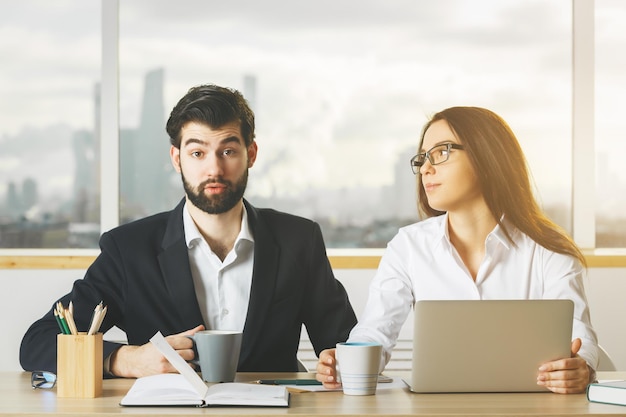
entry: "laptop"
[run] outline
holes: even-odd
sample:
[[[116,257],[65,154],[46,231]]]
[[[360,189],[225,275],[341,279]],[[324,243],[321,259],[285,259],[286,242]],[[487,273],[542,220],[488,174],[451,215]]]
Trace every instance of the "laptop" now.
[[[415,307],[412,364],[411,391],[420,393],[457,392],[523,392],[548,391],[535,383],[540,363],[570,356],[574,305],[571,300],[427,300],[416,302]]]

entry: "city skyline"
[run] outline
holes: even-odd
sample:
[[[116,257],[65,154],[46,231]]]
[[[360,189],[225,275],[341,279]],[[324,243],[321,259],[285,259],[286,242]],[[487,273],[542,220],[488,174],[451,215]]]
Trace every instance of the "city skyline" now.
[[[128,166],[156,181],[146,184],[123,180],[122,218],[141,215],[136,200],[159,209],[155,183],[166,184],[174,201],[181,197],[178,178],[170,172],[166,155],[153,153],[156,163],[134,168],[136,156],[159,146],[167,146],[161,122],[175,102],[191,86],[210,81],[242,90],[257,112],[258,162],[252,170],[248,197],[314,216],[334,209],[331,199],[348,195],[352,203],[339,206],[330,217],[363,225],[387,208],[387,215],[407,216],[416,205],[410,201],[414,178],[405,164],[414,151],[423,123],[431,113],[451,105],[481,105],[496,111],[510,123],[526,152],[543,205],[568,227],[572,209],[572,170],[583,171],[588,167],[572,167],[571,129],[572,11],[571,2],[481,1],[479,7],[455,0],[432,3],[372,0],[355,4],[324,1],[322,7],[272,0],[276,12],[249,0],[207,6],[203,1],[183,0],[183,5],[156,0],[119,3],[119,62],[120,170],[123,177],[132,176]],[[28,3],[17,3],[0,17],[0,53],[10,58],[0,70],[1,89],[4,99],[0,105],[0,196],[17,195],[24,183],[33,180],[42,209],[70,212],[77,220],[96,217],[100,169],[90,173],[86,166],[98,164],[98,100],[94,106],[93,88],[100,76],[101,18],[98,2],[69,2],[63,7],[42,2],[34,16]],[[595,157],[597,222],[599,230],[605,227],[601,220],[621,211],[626,173],[620,157],[626,150],[619,107],[613,104],[623,85],[623,64],[615,52],[625,41],[616,13],[624,9],[620,2],[603,1],[596,4],[596,114]],[[93,201],[91,209],[67,204],[67,194],[84,195],[80,201]],[[161,88],[145,88],[145,76],[153,70],[155,79],[166,79]],[[156,121],[149,127],[144,120],[146,111]],[[76,160],[76,153],[86,156],[82,167]],[[147,136],[155,139],[138,146],[139,141]],[[198,11],[190,17],[186,7]],[[341,211],[351,204],[353,212]],[[146,100],[155,107],[147,111]],[[155,101],[147,93],[163,98]],[[137,149],[123,148],[132,143]]]
[[[253,204],[271,207],[313,219],[321,223],[330,247],[381,247],[397,232],[397,228],[418,220],[416,207],[415,178],[410,172],[408,161],[414,150],[411,146],[399,155],[393,167],[393,183],[380,187],[355,187],[340,189],[313,187],[289,197],[276,192],[267,196],[255,192],[255,183],[264,172],[252,172],[246,196]],[[142,100],[142,119],[137,129],[125,129],[120,132],[120,153],[122,218],[124,222],[169,209],[184,195],[179,178],[171,167],[168,154],[169,142],[163,128],[165,122],[163,96],[165,80],[163,69],[154,69],[146,73]],[[40,191],[40,182],[29,176],[24,177],[21,190],[16,182],[9,180],[3,204],[0,204],[0,219],[18,215],[35,222],[64,217],[68,223],[98,223],[99,157],[98,134],[84,130],[57,129],[63,134],[71,137],[74,167],[68,164],[68,171],[73,172],[72,186],[64,193],[55,193],[57,206],[49,203],[49,197]],[[94,131],[99,127],[100,88],[97,82],[93,89]],[[245,95],[253,98],[251,103],[256,103],[256,78],[246,74],[244,81]],[[566,210],[548,206],[546,210],[558,223],[568,222]],[[610,178],[611,172],[605,167],[600,174]],[[97,234],[93,234],[91,244],[96,245]],[[42,211],[41,206],[53,208],[48,212]],[[279,164],[281,160],[275,159],[272,163]],[[279,185],[275,183],[273,190],[279,189]]]

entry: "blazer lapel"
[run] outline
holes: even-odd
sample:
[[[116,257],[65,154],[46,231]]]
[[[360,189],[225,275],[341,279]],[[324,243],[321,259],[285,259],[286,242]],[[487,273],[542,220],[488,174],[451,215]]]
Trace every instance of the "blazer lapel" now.
[[[191,327],[203,323],[202,315],[198,304],[190,268],[187,248],[184,236],[184,231],[182,215],[185,200],[183,199],[171,213],[164,236],[162,244],[163,251],[158,255],[158,259],[164,280],[182,324]]]
[[[278,269],[280,250],[273,237],[267,225],[260,216],[257,210],[244,200],[248,214],[249,223],[255,240],[254,249],[254,262],[250,298],[243,334],[242,350],[240,356],[240,364],[253,352],[257,339],[262,337],[261,333],[274,291]]]

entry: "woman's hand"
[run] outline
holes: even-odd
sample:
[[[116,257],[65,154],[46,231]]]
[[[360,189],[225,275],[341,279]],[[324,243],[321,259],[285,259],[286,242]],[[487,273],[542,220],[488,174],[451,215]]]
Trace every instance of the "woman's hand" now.
[[[539,372],[537,378],[537,384],[543,386],[556,393],[568,394],[581,393],[585,391],[587,386],[591,381],[590,380],[592,373],[585,360],[577,354],[582,344],[581,340],[578,338],[572,342],[571,353],[571,357],[544,363],[539,368]]]

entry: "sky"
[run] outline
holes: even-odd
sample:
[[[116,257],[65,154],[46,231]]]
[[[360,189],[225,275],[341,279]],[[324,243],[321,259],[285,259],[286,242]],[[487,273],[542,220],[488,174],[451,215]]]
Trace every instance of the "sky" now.
[[[144,75],[157,67],[165,70],[165,107],[168,111],[190,86],[210,82],[243,89],[243,77],[254,76],[257,83],[255,108],[260,152],[255,175],[264,179],[256,183],[259,194],[296,194],[310,187],[333,188],[388,185],[394,181],[394,165],[412,157],[424,122],[431,113],[453,105],[474,105],[488,107],[504,117],[515,131],[527,155],[537,183],[544,192],[544,199],[561,198],[570,185],[571,89],[571,0],[489,0],[481,1],[349,0],[294,1],[120,0],[120,117],[122,128],[138,127]],[[0,194],[6,179],[33,174],[28,162],[36,158],[43,168],[68,159],[57,142],[41,140],[54,125],[89,130],[94,124],[93,89],[100,76],[100,1],[88,0],[30,0],[10,3],[0,17],[0,56],[4,58],[0,71]],[[626,9],[618,0],[598,0],[597,37],[605,40],[597,50],[598,74],[603,77],[596,88],[601,129],[597,149],[607,153],[606,160],[626,182],[626,171],[620,162],[626,145],[615,133],[624,128],[624,117],[617,116],[616,89],[626,90],[624,54],[614,54],[614,50],[625,50],[624,22]],[[44,174],[44,189],[55,193],[72,179],[71,165],[63,162],[51,173]],[[25,136],[32,138],[33,150]]]
[[[531,128],[525,120],[541,118],[548,107],[552,112],[553,124],[563,138],[560,145],[568,143],[570,98],[567,94],[570,57],[567,7],[546,8],[545,3],[485,1],[480,8],[473,8],[463,1],[426,2],[400,1],[245,2],[220,3],[190,2],[183,7],[174,2],[133,1],[121,3],[120,37],[130,39],[121,45],[121,63],[122,91],[138,90],[127,97],[138,98],[145,67],[165,66],[167,109],[193,84],[209,81],[241,88],[244,75],[255,75],[258,84],[257,99],[258,138],[260,153],[257,169],[269,172],[269,183],[280,177],[282,189],[298,191],[310,186],[381,186],[394,181],[392,168],[400,157],[407,161],[415,152],[422,125],[431,113],[452,105],[479,105],[493,108],[523,133]],[[138,120],[135,101],[122,100],[122,124]],[[519,15],[543,19],[546,33],[540,33]],[[265,155],[281,155],[279,165]],[[535,90],[545,91],[539,103]],[[542,77],[529,77],[527,73],[541,73]]]

